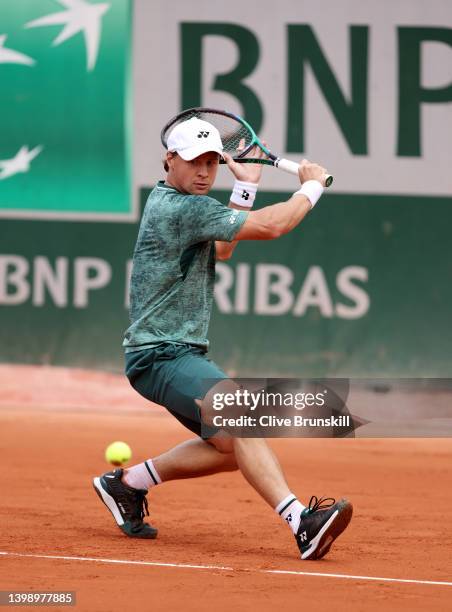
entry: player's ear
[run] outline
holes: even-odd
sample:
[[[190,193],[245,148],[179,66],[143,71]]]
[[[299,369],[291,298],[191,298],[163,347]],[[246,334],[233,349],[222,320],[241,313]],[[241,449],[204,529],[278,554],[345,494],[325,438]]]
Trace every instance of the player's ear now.
[[[168,172],[171,167],[172,167],[174,158],[177,156],[177,152],[169,152],[169,150],[166,154],[166,158],[163,160],[164,166],[165,171]]]

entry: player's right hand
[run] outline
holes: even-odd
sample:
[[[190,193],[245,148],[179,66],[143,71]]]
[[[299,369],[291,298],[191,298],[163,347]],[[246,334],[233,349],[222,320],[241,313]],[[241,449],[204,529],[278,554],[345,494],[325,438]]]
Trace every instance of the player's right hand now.
[[[309,160],[303,159],[299,167],[299,177],[301,184],[309,180],[316,180],[325,186],[325,178],[328,173],[326,169],[318,164],[310,162]]]
[[[236,179],[241,181],[245,181],[258,184],[261,178],[263,166],[259,164],[241,164],[234,161],[232,157],[228,153],[224,153],[223,155],[228,167]],[[256,145],[249,153],[246,157],[259,158],[263,159],[267,157],[263,151]],[[243,150],[245,141],[242,138],[236,151],[239,153]],[[266,142],[262,143],[266,146]]]

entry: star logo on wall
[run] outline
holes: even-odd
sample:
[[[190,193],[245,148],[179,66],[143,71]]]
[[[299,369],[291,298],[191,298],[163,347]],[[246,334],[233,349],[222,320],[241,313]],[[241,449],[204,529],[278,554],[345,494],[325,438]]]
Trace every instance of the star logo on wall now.
[[[57,46],[80,32],[83,32],[87,54],[87,70],[92,71],[95,67],[97,59],[101,36],[101,19],[111,6],[107,3],[91,4],[85,0],[58,0],[58,2],[68,10],[51,14],[26,23],[24,27],[30,28],[54,25],[64,25],[64,27],[51,45]]]
[[[27,173],[30,169],[30,162],[40,154],[43,149],[43,146],[38,146],[31,150],[30,150],[27,145],[21,147],[17,154],[12,158],[8,160],[0,160],[0,181],[19,173]]]
[[[24,54],[9,48],[5,48],[4,44],[7,38],[7,35],[0,35],[0,63],[21,64],[31,66],[35,64],[35,60],[32,58]]]

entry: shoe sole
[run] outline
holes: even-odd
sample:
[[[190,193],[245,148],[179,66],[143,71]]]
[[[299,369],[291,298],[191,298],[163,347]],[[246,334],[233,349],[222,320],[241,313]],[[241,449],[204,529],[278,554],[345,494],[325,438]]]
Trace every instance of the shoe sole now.
[[[114,500],[103,487],[99,477],[95,477],[93,480],[93,486],[97,494],[101,500],[110,511],[119,527],[124,526],[124,521],[119,511],[116,503]]]
[[[302,560],[317,560],[325,556],[329,551],[333,543],[337,538],[347,527],[351,520],[353,512],[353,505],[345,499],[342,505],[330,518],[311,542],[310,548],[301,555]]]
[[[148,525],[145,532],[130,533],[127,529],[123,518],[119,511],[116,503],[114,499],[103,487],[99,477],[95,477],[93,480],[93,486],[98,496],[111,513],[122,532],[126,534],[129,537],[145,539],[155,539],[157,536],[158,530]]]

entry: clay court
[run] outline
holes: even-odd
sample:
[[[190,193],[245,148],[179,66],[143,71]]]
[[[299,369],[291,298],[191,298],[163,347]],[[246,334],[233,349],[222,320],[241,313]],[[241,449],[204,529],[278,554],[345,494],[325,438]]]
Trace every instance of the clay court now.
[[[107,444],[120,436],[131,445],[136,462],[155,455],[191,435],[161,408],[149,405],[129,388],[126,379],[119,375],[52,368],[0,366],[0,445],[4,468],[1,513],[2,530],[0,550],[1,590],[76,591],[76,610],[209,610],[287,609],[344,610],[446,610],[452,607],[451,515],[452,497],[450,482],[451,439],[284,439],[270,441],[287,473],[290,486],[305,500],[312,494],[350,497],[356,510],[351,524],[324,560],[303,563],[287,528],[237,473],[166,483],[148,495],[152,522],[160,531],[156,541],[131,541],[120,532],[92,489],[91,477],[109,469],[102,455]]]

